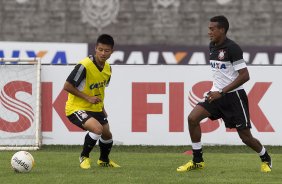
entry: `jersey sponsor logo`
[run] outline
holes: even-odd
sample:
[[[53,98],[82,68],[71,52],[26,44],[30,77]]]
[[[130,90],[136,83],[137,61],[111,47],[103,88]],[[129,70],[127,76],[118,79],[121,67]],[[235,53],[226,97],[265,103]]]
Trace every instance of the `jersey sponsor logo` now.
[[[211,60],[210,63],[211,67],[217,69],[226,69],[227,68],[225,63],[221,62],[216,62],[218,61]]]
[[[91,90],[97,88],[101,88],[106,86],[107,82],[105,79],[103,82],[94,83],[89,86],[89,90],[90,88]]]

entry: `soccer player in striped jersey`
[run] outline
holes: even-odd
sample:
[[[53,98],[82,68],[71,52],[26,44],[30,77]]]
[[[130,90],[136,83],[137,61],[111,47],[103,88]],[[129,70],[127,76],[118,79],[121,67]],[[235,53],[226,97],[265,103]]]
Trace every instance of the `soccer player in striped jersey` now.
[[[188,116],[188,121],[190,137],[192,142],[193,157],[194,158],[187,163],[177,168],[177,171],[181,172],[204,168],[205,164],[203,158],[200,121],[207,117],[213,120],[223,118],[226,128],[236,128],[239,136],[244,144],[245,144],[258,153],[261,159],[261,172],[270,172],[272,168],[271,158],[263,145],[257,139],[252,136],[250,119],[249,114],[248,98],[242,85],[249,80],[249,73],[245,62],[243,58],[243,53],[238,44],[226,37],[226,34],[229,28],[229,23],[226,17],[222,16],[215,16],[210,19],[208,34],[211,40],[209,48],[210,50],[210,63],[213,76],[213,85],[211,89],[208,93],[204,102],[198,103]]]
[[[87,131],[84,141],[83,149],[79,158],[81,169],[87,169],[91,168],[91,164],[89,155],[98,140],[99,141],[100,153],[100,157],[97,162],[98,165],[104,167],[121,167],[108,158],[113,144],[112,135],[107,118],[107,113],[104,106],[104,99],[105,87],[109,84],[112,72],[111,67],[107,61],[107,60],[111,55],[113,51],[114,43],[112,36],[105,34],[98,37],[95,48],[95,55],[87,57],[80,61],[75,67],[68,77],[64,85],[64,90],[68,91],[68,98],[65,109],[66,115],[71,122],[82,129]]]

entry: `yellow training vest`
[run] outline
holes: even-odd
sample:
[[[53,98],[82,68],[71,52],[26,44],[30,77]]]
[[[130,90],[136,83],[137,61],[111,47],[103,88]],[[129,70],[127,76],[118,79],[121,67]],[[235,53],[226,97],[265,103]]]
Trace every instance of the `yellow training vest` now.
[[[66,103],[65,111],[67,116],[75,112],[75,111],[82,110],[96,112],[101,112],[104,105],[104,94],[106,85],[108,82],[110,78],[111,74],[111,68],[108,62],[105,62],[104,69],[100,72],[96,65],[93,62],[89,57],[87,57],[79,62],[79,64],[82,64],[86,69],[86,75],[85,84],[83,89],[82,92],[90,96],[96,96],[100,98],[101,102],[97,104],[93,104],[81,98],[76,96],[69,93],[68,95],[68,99]]]

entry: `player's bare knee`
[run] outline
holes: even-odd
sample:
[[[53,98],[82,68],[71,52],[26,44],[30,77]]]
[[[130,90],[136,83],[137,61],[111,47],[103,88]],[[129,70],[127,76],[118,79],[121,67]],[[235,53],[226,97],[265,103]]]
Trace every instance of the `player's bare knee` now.
[[[189,127],[197,126],[199,123],[200,122],[197,122],[196,118],[192,117],[194,116],[189,115],[188,118],[188,123]]]
[[[112,139],[112,134],[105,134],[107,135],[102,134],[102,139],[107,140],[108,140]]]
[[[96,126],[90,129],[89,131],[96,134],[101,135],[103,132],[103,126],[101,125],[96,125]]]
[[[102,137],[105,141],[106,140],[112,139],[112,133],[108,130],[104,129],[103,134],[102,132]]]

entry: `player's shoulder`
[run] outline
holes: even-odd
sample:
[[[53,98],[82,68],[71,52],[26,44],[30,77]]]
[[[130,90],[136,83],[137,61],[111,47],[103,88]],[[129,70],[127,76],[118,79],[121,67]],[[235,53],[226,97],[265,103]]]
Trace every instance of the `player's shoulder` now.
[[[228,38],[227,38],[225,42],[226,47],[227,47],[231,49],[240,49],[241,51],[241,48],[235,41]]]
[[[78,64],[84,63],[87,62],[92,62],[93,60],[91,55],[88,56],[80,60]]]

